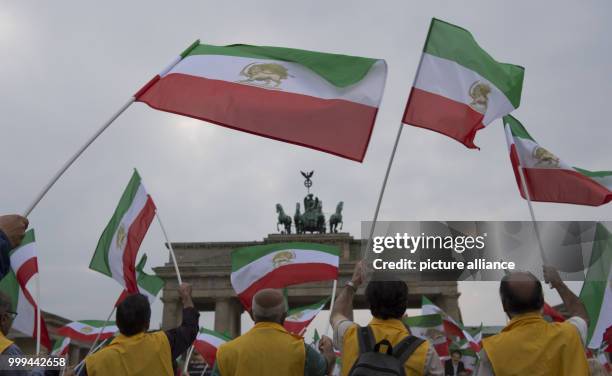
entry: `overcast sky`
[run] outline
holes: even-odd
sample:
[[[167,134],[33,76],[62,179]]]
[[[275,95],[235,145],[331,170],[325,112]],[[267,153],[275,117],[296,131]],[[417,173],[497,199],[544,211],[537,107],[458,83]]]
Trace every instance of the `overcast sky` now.
[[[299,170],[315,170],[313,191],[323,200],[328,213],[343,199],[345,229],[359,239],[360,221],[371,220],[384,172],[432,16],[466,27],[495,59],[526,67],[521,107],[513,113],[540,143],[572,165],[594,170],[612,169],[610,107],[612,52],[611,2],[607,0],[582,2],[570,1],[441,1],[336,1],[314,0],[295,2],[272,0],[243,1],[6,1],[0,1],[0,122],[1,213],[22,212],[52,175],[97,128],[137,90],[197,38],[208,44],[240,43],[281,46],[386,59],[389,68],[386,90],[364,164],[154,110],[141,103],[134,104],[75,164],[32,213],[29,220],[37,232],[42,284],[42,308],[72,319],[105,319],[121,288],[114,280],[86,268],[98,240],[134,168],[138,168],[173,241],[259,240],[275,230],[275,203],[290,208],[305,195]],[[404,129],[380,214],[382,220],[529,220],[527,205],[519,196],[509,161],[501,120],[480,131],[475,140],[481,151],[470,150],[453,140],[413,126]],[[461,306],[465,323],[504,324],[495,284],[461,284]],[[541,220],[612,220],[612,205],[596,208],[556,204],[534,204],[536,215]],[[161,265],[168,259],[160,229],[154,222],[141,249],[149,254],[149,266]],[[161,319],[161,302],[154,306],[154,323]],[[560,302],[556,294],[549,294],[550,303]],[[210,314],[200,324],[212,326]]]

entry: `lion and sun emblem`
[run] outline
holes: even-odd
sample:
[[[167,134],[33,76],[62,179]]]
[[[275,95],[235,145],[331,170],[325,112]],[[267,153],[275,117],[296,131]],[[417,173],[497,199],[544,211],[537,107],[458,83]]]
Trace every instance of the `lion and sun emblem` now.
[[[488,106],[489,99],[489,95],[491,92],[491,88],[489,84],[484,82],[479,81],[475,81],[470,87],[468,92],[470,97],[472,98],[472,102],[468,105],[476,111],[482,114],[486,113]]]
[[[254,62],[245,66],[240,72],[239,75],[247,78],[236,82],[239,83],[271,89],[281,90],[280,86],[283,80],[293,76],[290,75],[288,69],[282,65],[277,63],[262,63]]]
[[[560,159],[555,155],[551,152],[544,148],[540,146],[536,146],[532,152],[532,157],[536,160],[535,167],[554,168],[558,168],[560,164]]]
[[[124,224],[122,223],[121,223],[117,231],[116,240],[116,248],[122,251],[125,245],[127,236],[127,232]]]
[[[277,268],[284,265],[290,264],[296,257],[295,253],[291,251],[281,251],[274,255],[273,259],[272,257],[272,262],[275,268]]]

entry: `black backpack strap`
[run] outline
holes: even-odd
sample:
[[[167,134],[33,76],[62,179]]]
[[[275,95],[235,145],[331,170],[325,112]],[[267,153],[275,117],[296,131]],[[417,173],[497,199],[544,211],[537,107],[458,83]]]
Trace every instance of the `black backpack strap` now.
[[[393,352],[393,356],[397,358],[403,365],[408,359],[421,344],[425,342],[425,340],[412,335],[409,335],[400,341],[394,348]]]
[[[364,353],[373,351],[374,345],[374,341],[375,341],[373,333],[369,325],[364,327],[359,327],[357,334],[359,347],[359,351],[360,355]]]

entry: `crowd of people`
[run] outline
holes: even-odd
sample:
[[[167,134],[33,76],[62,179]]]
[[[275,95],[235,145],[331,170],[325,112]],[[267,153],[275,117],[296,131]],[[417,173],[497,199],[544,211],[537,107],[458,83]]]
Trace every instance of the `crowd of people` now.
[[[323,336],[315,347],[306,343],[302,337],[287,332],[283,326],[288,309],[285,297],[279,290],[263,289],[254,295],[250,314],[255,324],[249,331],[219,347],[212,374],[216,376],[244,376],[289,375],[320,376],[331,375],[336,364],[336,348],[341,354],[341,376],[406,375],[453,376],[468,375],[459,351],[454,351],[446,362],[442,362],[430,342],[412,335],[402,319],[406,315],[408,288],[404,281],[370,281],[363,289],[373,318],[366,327],[356,324],[353,319],[353,298],[365,282],[365,265],[360,261],[356,265],[352,278],[339,291],[330,316],[334,339]],[[542,316],[544,301],[542,283],[529,272],[516,272],[506,275],[500,283],[499,292],[503,309],[510,321],[500,333],[483,339],[478,366],[474,373],[479,376],[529,375],[578,376],[591,374],[584,347],[589,319],[584,305],[564,283],[554,268],[544,267],[545,281],[558,292],[570,316],[565,322],[549,323]],[[151,309],[147,297],[139,294],[130,295],[117,306],[116,321],[119,333],[107,346],[86,357],[82,366],[61,371],[66,375],[111,376],[135,375],[150,376],[175,375],[181,372],[175,361],[195,340],[199,327],[199,314],[192,302],[190,284],[181,284],[178,291],[183,304],[182,321],[179,327],[170,330],[149,332]],[[7,253],[19,244],[28,225],[27,219],[14,215],[0,217],[0,268],[4,274],[11,268]],[[24,356],[21,351],[7,336],[15,316],[9,296],[0,293],[0,351],[3,355]],[[59,374],[59,371],[14,371],[0,370],[0,374],[9,376]]]

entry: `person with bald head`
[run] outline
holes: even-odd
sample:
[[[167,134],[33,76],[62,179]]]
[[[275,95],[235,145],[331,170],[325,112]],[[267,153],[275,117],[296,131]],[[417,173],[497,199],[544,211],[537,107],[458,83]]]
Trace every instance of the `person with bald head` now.
[[[510,320],[506,326],[499,334],[483,339],[477,376],[531,375],[536,376],[585,376],[590,374],[584,348],[588,324],[588,314],[582,302],[564,283],[555,268],[544,266],[544,278],[559,294],[571,317],[563,322],[550,323],[544,320],[542,313],[544,302],[542,284],[533,274],[526,272],[516,272],[505,275],[500,284],[499,293],[504,311]]]
[[[249,331],[235,339],[220,346],[217,352],[213,376],[266,376],[270,375],[305,376],[322,376],[330,374],[335,364],[335,358],[331,338],[324,336],[320,339],[318,351],[305,343],[302,337],[287,332],[283,326],[284,321],[287,315],[287,306],[284,296],[280,291],[272,289],[262,289],[254,295],[250,314],[255,324]]]

